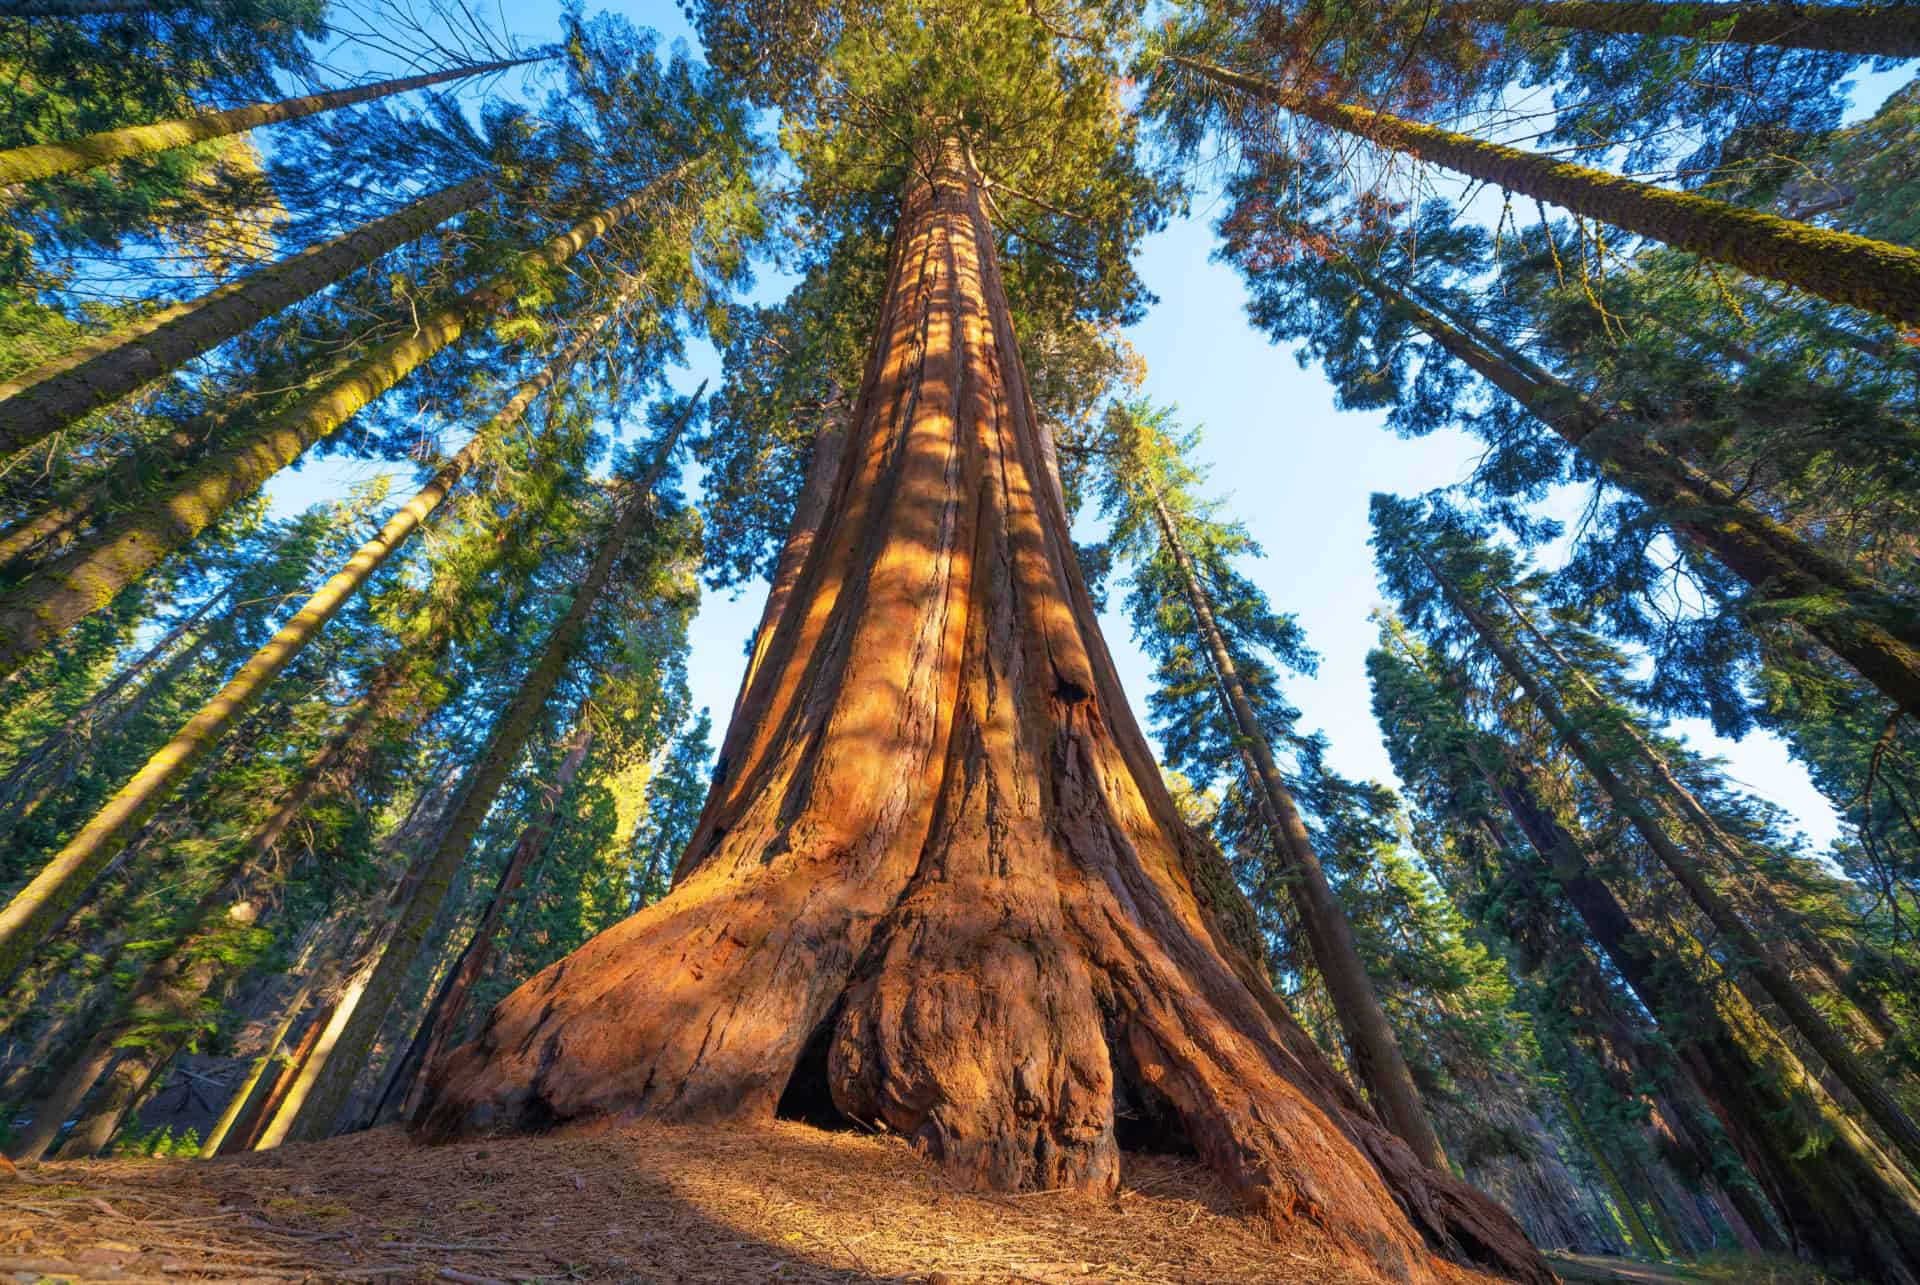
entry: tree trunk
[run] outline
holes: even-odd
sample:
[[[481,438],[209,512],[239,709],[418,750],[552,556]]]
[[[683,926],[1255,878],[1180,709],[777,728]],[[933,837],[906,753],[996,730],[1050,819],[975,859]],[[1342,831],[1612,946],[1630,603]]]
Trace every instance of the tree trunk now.
[[[1482,611],[1442,575],[1425,554],[1417,553],[1442,591],[1554,729],[1557,735],[1714,927],[1734,957],[1733,971],[1751,976],[1791,1027],[1809,1044],[1873,1122],[1882,1129],[1908,1162],[1920,1167],[1920,1128],[1798,987],[1769,945],[1761,940],[1616,775],[1611,766]]]
[[[1511,353],[1501,354],[1483,337],[1449,321],[1356,267],[1356,280],[1406,315],[1441,347],[1526,407],[1567,443],[1596,461],[1610,480],[1652,507],[1680,538],[1712,555],[1753,589],[1757,601],[1787,603],[1806,598],[1842,599],[1843,610],[1796,614],[1792,618],[1910,715],[1920,716],[1920,631],[1913,625],[1914,605],[1814,548],[1664,448],[1640,425],[1616,419],[1546,372]]]
[[[456,873],[499,790],[509,776],[582,639],[594,607],[638,523],[651,509],[651,492],[676,449],[678,437],[704,392],[704,383],[660,447],[649,473],[622,501],[618,517],[541,654],[489,736],[488,743],[464,782],[459,804],[441,834],[410,895],[401,900],[387,945],[379,952],[350,1016],[327,1051],[326,1063],[289,1128],[294,1139],[312,1140],[329,1136],[351,1093],[356,1076],[369,1061],[380,1027],[427,938]]]
[[[1607,1147],[1592,1131],[1579,1110],[1572,1093],[1563,1086],[1558,1095],[1561,1106],[1582,1147],[1606,1184],[1630,1245],[1643,1256],[1652,1259],[1660,1257],[1659,1247],[1638,1205],[1622,1178]]]
[[[530,404],[583,352],[617,313],[617,304],[585,327],[537,376],[523,384],[507,404],[398,511],[237,673],[105,806],[0,913],[0,980],[12,977],[65,909],[76,902],[111,858],[282,671],[439,504],[465,474],[524,413]]]
[[[219,1155],[227,1139],[255,1101],[259,1085],[264,1081],[289,1033],[303,1012],[315,986],[316,978],[311,973],[286,1006],[282,1018],[252,1064],[247,1075],[236,1088],[223,1111],[202,1142],[199,1154],[202,1159]]]
[[[117,1054],[110,1031],[102,1031],[93,1038],[33,1107],[29,1124],[7,1144],[6,1155],[12,1160],[24,1163],[38,1160],[54,1142],[65,1123],[80,1106],[93,1086],[112,1064]]]
[[[110,523],[0,599],[0,675],[9,674],[77,622],[210,525],[232,505],[255,492],[270,478],[480,321],[510,305],[525,269],[561,265],[601,234],[641,211],[664,183],[689,168],[684,163],[644,189],[559,234],[507,270],[420,321],[410,334],[381,346],[283,412],[170,483],[166,492]]]
[[[1741,845],[1673,772],[1665,757],[1646,738],[1632,720],[1606,699],[1579,667],[1574,665],[1505,589],[1493,587],[1515,621],[1580,688],[1586,700],[1606,718],[1667,797],[1673,801],[1686,824],[1718,854],[1729,876],[1744,875],[1749,860]],[[1783,904],[1763,874],[1742,880],[1750,912],[1768,919],[1796,947],[1818,979],[1816,984],[1844,1005],[1863,1041],[1878,1046],[1896,1033],[1897,1027],[1884,1005],[1851,983],[1850,972],[1828,943],[1798,912]]]
[[[1033,413],[975,177],[951,144],[912,167],[836,504],[816,539],[729,738],[732,749],[668,895],[536,976],[494,1009],[479,1037],[434,1067],[417,1131],[435,1140],[598,1117],[769,1120],[784,1095],[898,1132],[971,1186],[1110,1191],[1117,1180],[1116,1096],[1167,1135],[1184,1136],[1262,1215],[1278,1225],[1313,1224],[1351,1261],[1401,1280],[1438,1280],[1428,1246],[1543,1284],[1553,1277],[1507,1215],[1453,1177],[1427,1168],[1370,1114],[1283,1009],[1256,962],[1257,932],[1223,862],[1182,825],[1101,640],[1061,514],[1045,500]]]
[[[1920,251],[1648,184],[1346,103],[1300,93],[1275,83],[1176,54],[1170,61],[1208,80],[1335,129],[1469,176],[1759,276],[1796,286],[1824,299],[1870,311],[1908,325],[1920,324]]]
[[[1569,28],[1614,35],[1644,35],[1844,53],[1867,57],[1920,58],[1920,12],[1901,4],[1878,6],[1754,2],[1684,3],[1665,0],[1466,0],[1443,7],[1445,17],[1503,25],[1525,17],[1550,27]]]
[[[1523,775],[1512,774],[1496,781],[1497,793],[1594,940],[1648,1010],[1657,1015],[1687,1073],[1718,1118],[1794,1240],[1831,1266],[1900,1285],[1920,1283],[1920,1193],[1894,1162],[1830,1101],[1785,1046],[1736,1029],[1720,1012],[1721,1000],[1700,996],[1696,982],[1659,959],[1592,866],[1584,849],[1537,801]],[[1799,1110],[1794,1089],[1820,1113],[1819,1127],[1832,1133],[1822,1144],[1793,1126]]]
[[[396,1064],[379,1102],[375,1104],[369,1125],[378,1125],[385,1118],[408,1117],[418,1110],[426,1086],[421,1070],[440,1060],[473,989],[491,959],[493,943],[510,902],[528,871],[546,850],[560,804],[590,752],[593,740],[588,703],[584,701],[575,717],[567,748],[551,780],[543,785],[537,808],[510,854],[477,926],[423,1015],[413,1041]]]
[[[114,401],[243,332],[264,319],[330,285],[399,246],[419,238],[448,219],[481,203],[491,191],[485,179],[473,178],[412,203],[407,208],[245,276],[191,302],[179,304],[89,342],[68,354],[0,383],[0,457],[31,446],[94,409]]]
[[[10,769],[0,787],[0,840],[6,839],[50,797],[71,782],[84,761],[105,740],[117,734],[198,660],[228,625],[221,621],[201,629],[188,641],[181,643],[188,631],[198,626],[205,614],[228,597],[231,589],[216,593],[114,678],[110,683],[81,710]],[[111,705],[124,689],[168,653],[172,652],[132,697],[116,708]]]
[[[63,142],[38,144],[0,151],[0,188],[68,173],[82,171],[132,157],[169,150],[458,79],[501,71],[540,59],[527,58],[458,67],[436,73],[389,80],[356,87],[230,109],[156,123],[105,131]]]
[[[1448,1162],[1358,951],[1349,920],[1330,886],[1303,821],[1281,776],[1215,618],[1211,603],[1163,499],[1157,493],[1149,498],[1164,542],[1176,563],[1220,688],[1220,695],[1250,763],[1264,822],[1292,875],[1287,885],[1345,1038],[1353,1070],[1390,1126],[1426,1165],[1445,1171]]]

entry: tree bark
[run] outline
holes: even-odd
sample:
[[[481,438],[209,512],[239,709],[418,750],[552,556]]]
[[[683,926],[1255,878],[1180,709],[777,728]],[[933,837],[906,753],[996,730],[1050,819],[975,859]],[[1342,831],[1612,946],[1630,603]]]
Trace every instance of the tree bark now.
[[[647,477],[632,487],[611,530],[531,670],[489,736],[487,745],[463,784],[461,800],[426,861],[412,894],[402,900],[386,946],[380,950],[351,1014],[327,1052],[325,1062],[288,1133],[300,1140],[328,1137],[370,1055],[381,1024],[399,992],[407,972],[422,949],[459,866],[579,646],[594,607],[637,525],[651,510],[651,492],[675,450],[680,433],[705,389],[704,383],[660,447]]]
[[[89,169],[133,157],[179,148],[273,124],[329,111],[454,80],[501,71],[541,59],[528,58],[457,67],[448,70],[160,122],[105,131],[72,140],[0,150],[0,188]]]
[[[978,188],[956,144],[913,165],[839,490],[728,739],[732,749],[668,895],[536,976],[493,1010],[479,1037],[435,1066],[416,1130],[436,1140],[599,1117],[766,1120],[789,1093],[901,1134],[970,1186],[1109,1191],[1118,1179],[1115,1096],[1194,1148],[1275,1225],[1311,1224],[1360,1269],[1421,1282],[1441,1277],[1433,1249],[1543,1284],[1553,1277],[1506,1214],[1454,1178],[1428,1168],[1376,1120],[1286,1013],[1255,960],[1257,930],[1222,861],[1183,826],[1119,686],[1056,506],[1046,502],[1033,413]]]
[[[1920,324],[1920,251],[1649,184],[1346,103],[1300,93],[1270,81],[1176,54],[1170,61],[1208,80],[1335,129],[1469,176],[1759,276],[1796,286],[1824,299],[1872,312],[1909,325]]]
[[[618,303],[591,322],[436,472],[430,482],[396,513],[237,673],[65,846],[0,912],[0,979],[11,978],[45,937],[50,925],[83,895],[99,872],[277,677],[386,560],[408,539],[466,473],[525,412],[532,402],[588,347],[618,312]]]
[[[1794,620],[1909,714],[1920,716],[1920,631],[1913,623],[1914,607],[1855,570],[1827,556],[1664,448],[1642,425],[1618,419],[1516,354],[1499,352],[1487,339],[1448,320],[1351,264],[1361,285],[1401,311],[1437,344],[1527,408],[1571,446],[1593,459],[1613,482],[1653,507],[1681,539],[1708,552],[1752,588],[1757,601],[1783,603],[1810,597],[1844,600],[1847,609]]]
[[[1844,53],[1867,57],[1920,58],[1920,13],[1905,5],[1850,5],[1752,2],[1684,3],[1664,0],[1467,0],[1443,6],[1446,17],[1503,25],[1525,16],[1548,26],[1619,35],[1647,35]]]
[[[251,328],[254,324],[313,294],[485,200],[490,190],[485,179],[473,178],[412,203],[407,208],[245,276],[191,302],[175,305],[92,341],[56,359],[0,383],[0,457],[27,448],[97,408],[110,403]]]
[[[528,268],[555,267],[567,261],[597,237],[641,211],[664,183],[688,169],[690,162],[678,166],[640,192],[610,206],[522,257],[517,264],[420,321],[411,333],[378,348],[269,421],[172,482],[166,492],[112,522],[0,599],[0,677],[11,672],[174,550],[188,543],[235,503],[256,491],[270,478],[483,319],[506,308],[516,296],[521,273]]]
[[[1719,1011],[1719,1002],[1699,996],[1696,982],[1657,959],[1616,898],[1594,870],[1583,847],[1538,803],[1523,776],[1513,775],[1495,784],[1501,799],[1594,940],[1643,1004],[1660,1019],[1687,1073],[1718,1118],[1795,1241],[1830,1266],[1902,1285],[1920,1281],[1920,1192],[1867,1135],[1828,1103],[1816,1080],[1798,1067],[1790,1050],[1772,1041],[1769,1057],[1757,1051],[1753,1032],[1738,1032]],[[1791,1083],[1820,1110],[1821,1124],[1833,1134],[1823,1147],[1791,1126],[1798,1111]]]
[[[1421,553],[1417,554],[1448,599],[1555,730],[1556,734],[1722,937],[1734,958],[1733,971],[1751,976],[1794,1031],[1807,1041],[1872,1122],[1882,1129],[1908,1162],[1920,1167],[1920,1128],[1800,989],[1767,943],[1763,942],[1644,807],[1486,615]]]
[[[1212,605],[1161,495],[1149,497],[1164,543],[1174,558],[1219,684],[1222,700],[1250,763],[1265,825],[1292,874],[1288,887],[1344,1035],[1354,1071],[1387,1122],[1425,1164],[1444,1171],[1448,1161],[1360,955],[1348,919],[1331,888],[1303,820],[1285,784],[1216,621]]]
[[[314,989],[316,978],[310,974],[287,1004],[281,1020],[252,1064],[247,1075],[236,1088],[223,1111],[202,1142],[199,1154],[202,1159],[217,1156],[249,1107],[254,1104],[259,1085],[264,1081],[289,1033],[303,1012]]]
[[[567,748],[551,780],[542,787],[538,807],[509,855],[479,923],[423,1015],[414,1038],[389,1077],[388,1085],[373,1109],[370,1125],[382,1123],[384,1117],[410,1117],[419,1107],[426,1087],[421,1071],[440,1059],[472,992],[492,957],[492,946],[511,899],[531,867],[546,850],[560,804],[591,751],[593,732],[587,721],[591,707],[584,701],[575,717]]]
[[[752,655],[736,699],[736,715],[750,688],[776,632],[827,512],[839,481],[847,433],[845,425],[830,419],[816,432],[808,469],[773,576],[762,616],[754,635]],[[723,744],[721,756],[724,760],[728,747]]]

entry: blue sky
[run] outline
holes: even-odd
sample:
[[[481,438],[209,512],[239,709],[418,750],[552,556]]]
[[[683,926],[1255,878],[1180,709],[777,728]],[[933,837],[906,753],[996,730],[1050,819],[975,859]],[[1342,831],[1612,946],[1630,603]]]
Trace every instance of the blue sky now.
[[[1205,426],[1200,458],[1212,471],[1212,488],[1249,527],[1267,556],[1246,568],[1278,608],[1296,614],[1322,661],[1316,676],[1288,680],[1288,694],[1303,713],[1302,727],[1327,733],[1332,765],[1348,775],[1394,782],[1370,705],[1363,660],[1375,637],[1368,614],[1381,604],[1368,549],[1367,503],[1374,490],[1414,493],[1464,480],[1481,448],[1464,434],[1446,433],[1415,441],[1400,440],[1384,428],[1384,414],[1337,411],[1327,380],[1254,331],[1245,319],[1245,290],[1233,270],[1211,260],[1216,205],[1197,198],[1192,211],[1143,243],[1136,268],[1160,302],[1127,336],[1147,362],[1146,395],[1177,407],[1184,422]],[[1733,777],[1795,818],[1815,848],[1824,848],[1837,833],[1833,812],[1777,739],[1758,733],[1737,744],[1714,736],[1703,722],[1687,721],[1673,728],[1699,750],[1721,756]],[[690,678],[696,701],[724,722],[741,677],[743,644],[757,622],[765,587],[759,583],[734,594],[708,594],[693,627]],[[275,481],[276,508],[303,505],[393,465],[331,461]],[[1101,621],[1137,715],[1144,723],[1149,667],[1117,613]],[[629,2],[604,5],[672,38],[693,39],[680,13],[669,4]],[[524,39],[535,44],[555,32],[553,8],[545,4],[507,4],[503,18]],[[702,342],[672,381],[682,393],[718,373],[717,355]],[[1891,74],[1870,78],[1855,97],[1859,110],[1869,110],[1906,77]],[[775,296],[785,287],[768,272],[756,294]]]

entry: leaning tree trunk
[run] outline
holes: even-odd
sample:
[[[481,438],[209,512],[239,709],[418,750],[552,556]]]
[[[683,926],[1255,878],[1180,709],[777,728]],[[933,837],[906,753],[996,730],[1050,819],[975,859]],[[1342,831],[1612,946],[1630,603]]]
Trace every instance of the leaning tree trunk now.
[[[1590,31],[1610,35],[1646,35],[1844,53],[1867,57],[1920,57],[1920,9],[1907,5],[1780,4],[1759,0],[1712,3],[1681,3],[1676,0],[1463,0],[1443,6],[1441,14],[1447,18],[1504,25],[1524,17],[1546,26]]]
[[[1722,1001],[1740,1005],[1736,991],[1730,1000],[1702,996],[1685,974],[1657,958],[1577,841],[1541,806],[1522,775],[1506,772],[1491,779],[1517,825],[1620,976],[1667,1030],[1674,1052],[1796,1241],[1829,1266],[1899,1285],[1920,1283],[1920,1191],[1882,1150],[1828,1100],[1816,1079],[1800,1068],[1790,1049],[1752,1028],[1759,1018],[1747,1009],[1743,1031],[1718,1011]],[[1794,1127],[1802,1112],[1796,1097],[1804,1099],[1820,1116],[1817,1131]]]
[[[1388,284],[1349,264],[1361,285],[1404,314],[1440,346],[1532,412],[1569,445],[1595,461],[1611,481],[1653,508],[1679,537],[1710,554],[1754,590],[1757,601],[1790,604],[1801,598],[1842,599],[1844,610],[1804,612],[1789,617],[1908,713],[1920,717],[1920,629],[1914,625],[1915,605],[1822,552],[1668,450],[1642,425],[1618,419],[1518,354],[1496,350],[1491,341],[1444,318]]]
[[[10,978],[140,826],[169,798],[177,785],[215,748],[234,724],[265,692],[283,670],[431,514],[472,467],[520,420],[528,408],[590,345],[618,312],[618,302],[595,318],[533,378],[523,383],[512,398],[369,540],[235,674],[54,857],[0,912],[0,980]]]
[[[1862,1041],[1879,1048],[1898,1030],[1884,1004],[1857,984],[1829,942],[1799,912],[1784,904],[1765,873],[1748,873],[1748,856],[1742,845],[1675,774],[1663,754],[1654,747],[1631,719],[1615,706],[1539,627],[1528,611],[1497,584],[1493,588],[1510,615],[1580,689],[1584,698],[1621,738],[1699,838],[1718,855],[1727,874],[1739,880],[1746,912],[1768,921],[1796,949],[1833,1001],[1842,1003]]]
[[[199,1152],[200,1158],[212,1158],[218,1154],[255,1101],[259,1088],[272,1067],[287,1036],[302,1014],[315,986],[316,976],[311,973],[287,1003],[281,1017],[240,1083],[236,1087],[223,1110],[202,1141]]]
[[[1115,1100],[1190,1143],[1275,1225],[1312,1224],[1347,1259],[1402,1280],[1438,1280],[1430,1247],[1544,1284],[1553,1277],[1508,1215],[1453,1177],[1430,1170],[1374,1118],[1289,1017],[1255,961],[1255,931],[1221,859],[1183,826],[1119,686],[1057,506],[1046,502],[1033,411],[976,183],[954,145],[918,163],[905,193],[876,334],[836,496],[728,740],[733,748],[668,895],[536,976],[492,1011],[479,1038],[436,1066],[416,1129],[431,1140],[621,1115],[668,1120],[771,1119],[784,1093],[896,1131],[971,1186],[1112,1191],[1120,1169]]]
[[[1795,983],[1770,944],[1759,937],[1643,805],[1484,612],[1439,571],[1424,553],[1416,552],[1444,594],[1531,701],[1620,814],[1651,849],[1737,959],[1734,972],[1749,975],[1782,1016],[1788,1026],[1806,1041],[1873,1122],[1881,1129],[1910,1164],[1920,1167],[1920,1127]]]
[[[480,920],[420,1020],[414,1038],[395,1065],[368,1121],[370,1126],[413,1114],[419,1107],[426,1087],[421,1071],[436,1062],[445,1051],[471,995],[493,955],[493,945],[511,900],[527,872],[548,848],[560,804],[591,751],[594,738],[588,702],[583,702],[574,718],[564,754],[551,779],[541,784],[535,813],[524,828],[498,878]]]
[[[98,407],[109,404],[252,327],[256,323],[313,294],[480,203],[490,190],[485,179],[473,178],[424,198],[390,215],[235,280],[198,299],[173,306],[93,340],[68,353],[0,383],[0,457],[31,446]]]
[[[1360,956],[1350,922],[1334,894],[1291,793],[1287,789],[1220,630],[1210,600],[1163,498],[1156,493],[1149,497],[1162,539],[1180,571],[1187,597],[1212,664],[1224,704],[1252,768],[1262,816],[1275,847],[1290,869],[1289,889],[1348,1047],[1353,1069],[1392,1128],[1426,1164],[1445,1171],[1448,1163],[1404,1056]]]
[[[679,435],[704,393],[705,382],[659,447],[650,472],[622,500],[617,519],[544,646],[538,660],[499,719],[462,787],[460,802],[436,842],[410,895],[401,900],[386,945],[380,949],[358,997],[289,1129],[293,1138],[310,1140],[329,1136],[352,1091],[355,1079],[372,1054],[382,1021],[398,996],[408,971],[422,950],[459,867],[583,639],[597,600],[606,588],[635,528],[651,509],[651,494],[676,449]]]
[[[1873,312],[1909,325],[1920,324],[1920,251],[1634,180],[1336,100],[1301,93],[1276,83],[1177,54],[1171,62],[1219,85],[1335,129],[1489,183],[1758,276],[1796,286],[1822,298]]]
[[[105,131],[68,141],[33,145],[0,151],[0,189],[25,182],[86,170],[128,158],[177,148],[458,79],[505,70],[539,59],[517,59],[458,67],[438,72],[154,123]]]
[[[643,190],[605,208],[523,256],[511,267],[419,321],[411,333],[381,346],[279,414],[169,484],[167,491],[107,525],[0,599],[0,677],[9,674],[164,558],[199,535],[232,505],[257,491],[268,479],[476,325],[510,305],[525,272],[561,266],[598,237],[641,211],[662,186],[685,172],[693,162],[679,164]]]

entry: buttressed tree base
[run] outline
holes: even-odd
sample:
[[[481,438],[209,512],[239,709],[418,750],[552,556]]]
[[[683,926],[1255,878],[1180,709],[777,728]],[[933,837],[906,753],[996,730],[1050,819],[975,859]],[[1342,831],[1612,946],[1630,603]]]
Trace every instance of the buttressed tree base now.
[[[1254,924],[1221,859],[1184,827],[1126,702],[1071,550],[1065,517],[1044,478],[1041,445],[975,179],[952,145],[925,159],[906,186],[877,333],[831,506],[729,730],[710,797],[671,894],[540,973],[492,1011],[479,1038],[435,1066],[416,1132],[434,1141],[611,1116],[690,1121],[771,1119],[784,1094],[830,1100],[842,1114],[901,1133],[963,1182],[986,1189],[1113,1189],[1124,1138],[1190,1145],[1265,1218],[1314,1223],[1360,1267],[1403,1282],[1458,1278],[1441,1256],[1540,1283],[1554,1278],[1509,1216],[1460,1181],[1424,1167],[1373,1116],[1288,1015],[1262,975]]]

